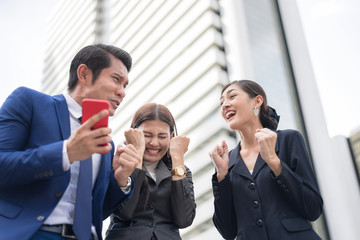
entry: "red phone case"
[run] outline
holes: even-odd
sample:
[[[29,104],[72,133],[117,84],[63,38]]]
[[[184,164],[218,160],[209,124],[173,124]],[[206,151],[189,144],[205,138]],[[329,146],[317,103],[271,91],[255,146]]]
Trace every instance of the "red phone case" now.
[[[104,100],[90,99],[83,99],[82,104],[82,123],[83,123],[89,119],[90,117],[104,109],[109,109],[109,102]],[[92,129],[96,129],[102,127],[108,127],[108,115],[97,122],[96,122],[92,128]]]

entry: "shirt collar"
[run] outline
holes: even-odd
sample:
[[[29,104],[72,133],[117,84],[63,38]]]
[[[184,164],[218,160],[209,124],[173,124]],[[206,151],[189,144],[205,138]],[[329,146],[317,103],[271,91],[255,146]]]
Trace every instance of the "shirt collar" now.
[[[68,106],[69,111],[71,115],[78,119],[79,118],[82,116],[82,107],[67,93],[69,92],[67,92],[63,93],[64,96],[67,104]]]

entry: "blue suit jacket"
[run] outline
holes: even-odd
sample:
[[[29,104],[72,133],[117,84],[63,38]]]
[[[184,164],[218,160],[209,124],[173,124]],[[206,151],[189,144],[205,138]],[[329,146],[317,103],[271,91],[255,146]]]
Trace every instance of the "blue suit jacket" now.
[[[276,178],[259,153],[252,175],[239,155],[240,144],[229,153],[229,173],[222,182],[217,182],[216,175],[213,176],[213,187],[215,210],[213,220],[216,227],[225,239],[232,239],[236,238],[240,240],[256,239],[267,240],[295,240],[299,239],[306,240],[316,240],[321,238],[314,231],[309,221],[315,221],[322,212],[323,202],[319,192],[301,134],[294,130],[277,131],[278,136],[275,150],[282,163],[283,167],[281,174]]]
[[[15,90],[8,98],[0,109],[0,239],[29,239],[39,228],[55,207],[67,188],[70,178],[70,171],[64,171],[62,165],[62,155],[63,143],[70,135],[69,111],[63,95],[51,96],[22,87]],[[93,211],[92,222],[101,240],[102,221],[124,200],[130,195],[122,192],[113,176],[112,164],[113,150],[102,156],[101,163],[101,169],[93,190]]]

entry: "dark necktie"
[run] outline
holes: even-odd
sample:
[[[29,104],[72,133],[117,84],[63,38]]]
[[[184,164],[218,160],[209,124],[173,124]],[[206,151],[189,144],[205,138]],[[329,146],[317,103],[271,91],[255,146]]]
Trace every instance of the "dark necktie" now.
[[[92,157],[87,159],[80,162],[79,176],[78,177],[76,199],[75,205],[74,220],[73,229],[75,234],[79,240],[89,240],[91,235],[92,215]],[[79,118],[80,122],[81,124],[81,120]]]
[[[74,222],[73,229],[75,234],[79,240],[89,240],[91,235],[92,215],[92,157],[80,162],[80,167],[78,181],[77,186],[76,201],[75,205]]]

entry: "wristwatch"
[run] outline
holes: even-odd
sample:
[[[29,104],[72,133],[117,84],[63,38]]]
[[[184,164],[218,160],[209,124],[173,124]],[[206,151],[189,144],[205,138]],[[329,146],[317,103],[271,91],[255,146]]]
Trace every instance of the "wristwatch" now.
[[[127,185],[123,187],[120,187],[121,189],[124,193],[128,193],[131,189],[131,186],[132,182],[130,177],[128,177]]]
[[[186,173],[186,169],[184,167],[180,166],[178,166],[171,170],[171,175],[174,176],[184,176]]]

